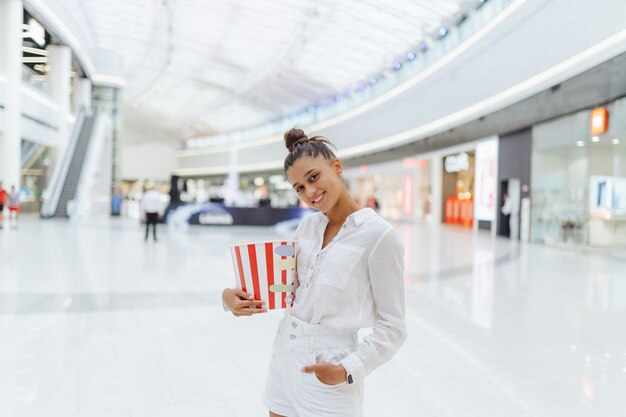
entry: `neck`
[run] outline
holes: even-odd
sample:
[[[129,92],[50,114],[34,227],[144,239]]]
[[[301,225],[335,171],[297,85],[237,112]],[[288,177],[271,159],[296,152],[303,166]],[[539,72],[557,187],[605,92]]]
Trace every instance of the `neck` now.
[[[354,201],[351,197],[348,192],[345,192],[339,200],[328,212],[324,213],[328,218],[330,226],[339,226],[344,223],[346,218],[351,214],[360,209],[359,207]]]

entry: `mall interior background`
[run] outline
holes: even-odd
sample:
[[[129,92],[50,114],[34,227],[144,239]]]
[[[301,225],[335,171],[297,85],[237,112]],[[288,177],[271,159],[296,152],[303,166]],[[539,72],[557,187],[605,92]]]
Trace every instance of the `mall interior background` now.
[[[0,0],[0,179],[5,189],[17,185],[25,229],[48,236],[60,233],[56,227],[76,227],[100,220],[114,231],[141,225],[140,202],[148,185],[157,188],[167,209],[164,229],[185,248],[170,251],[185,259],[197,250],[195,238],[209,247],[213,232],[220,242],[236,238],[227,226],[274,226],[278,228],[242,229],[260,235],[291,230],[307,211],[284,176],[282,133],[294,125],[329,138],[337,145],[351,192],[359,207],[371,207],[395,226],[420,255],[406,258],[411,271],[406,284],[426,281],[448,262],[455,271],[464,271],[461,259],[476,265],[505,263],[516,256],[503,254],[504,248],[515,248],[516,254],[543,250],[560,259],[598,255],[622,262],[626,256],[626,2],[615,0],[448,0],[437,2],[345,2],[252,2],[152,1]],[[0,271],[17,278],[19,265],[0,252]],[[450,253],[430,258],[424,255],[429,243],[450,244]],[[482,281],[470,287],[472,294],[492,306]],[[23,231],[6,227],[6,247],[19,247],[13,237]],[[492,323],[481,311],[462,312],[481,324]],[[602,281],[620,269],[600,266]],[[461,306],[463,297],[452,291],[449,297]],[[193,274],[196,259],[181,269]],[[416,273],[420,261],[433,270]],[[506,195],[511,207],[503,211]]]

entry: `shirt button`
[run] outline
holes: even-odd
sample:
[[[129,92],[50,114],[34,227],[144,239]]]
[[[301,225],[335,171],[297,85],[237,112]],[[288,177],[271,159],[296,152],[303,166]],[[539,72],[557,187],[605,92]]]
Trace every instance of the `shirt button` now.
[[[296,322],[292,322],[291,325],[292,328],[296,328],[297,327],[297,323]]]
[[[289,336],[290,340],[295,340],[296,336],[294,334],[290,334]]]

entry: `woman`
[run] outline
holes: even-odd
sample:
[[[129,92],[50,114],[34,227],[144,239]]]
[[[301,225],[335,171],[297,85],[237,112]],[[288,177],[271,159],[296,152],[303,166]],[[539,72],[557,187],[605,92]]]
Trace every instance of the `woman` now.
[[[362,415],[363,389],[364,378],[376,368],[391,358],[403,343],[406,337],[403,279],[403,248],[396,232],[370,208],[359,209],[341,178],[343,167],[330,148],[331,142],[320,135],[309,139],[302,130],[293,128],[284,135],[289,152],[284,163],[285,174],[302,201],[321,212],[305,216],[292,238],[298,242],[297,270],[298,280],[293,306],[287,309],[277,331],[264,397],[270,417],[316,417],[325,416],[350,417]],[[236,316],[252,315],[265,312],[262,303],[239,289],[225,289],[222,296],[225,305]],[[373,332],[358,342],[357,330],[372,326]]]

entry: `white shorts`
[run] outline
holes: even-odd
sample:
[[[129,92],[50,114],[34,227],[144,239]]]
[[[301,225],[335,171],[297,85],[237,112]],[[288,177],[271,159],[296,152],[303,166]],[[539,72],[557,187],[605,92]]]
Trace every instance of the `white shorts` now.
[[[362,417],[363,387],[362,381],[355,381],[352,385],[345,382],[335,385],[328,385],[321,382],[314,373],[305,373],[300,370],[305,366],[320,363],[338,364],[346,355],[356,350],[358,342],[357,334],[328,329],[318,325],[312,325],[287,315],[281,322],[276,335],[271,362],[263,397],[264,402],[270,411],[286,417]]]

